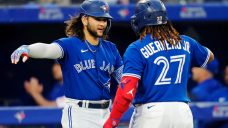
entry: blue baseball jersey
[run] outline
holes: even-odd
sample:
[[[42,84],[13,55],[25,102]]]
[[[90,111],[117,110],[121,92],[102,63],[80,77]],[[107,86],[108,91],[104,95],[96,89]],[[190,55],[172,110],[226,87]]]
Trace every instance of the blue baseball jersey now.
[[[224,86],[220,83],[220,82],[213,78],[209,79],[208,79],[200,83],[194,88],[191,91],[192,100],[195,101],[211,101],[210,98],[210,97],[213,93],[214,92],[217,90],[218,90]]]
[[[211,93],[209,97],[209,101],[222,102],[228,102],[228,87],[221,87],[219,88],[212,93]]]
[[[51,93],[49,93],[47,98],[52,101],[56,100],[59,96],[60,97],[64,96],[64,92],[63,89],[64,91],[63,86],[65,84],[57,82],[53,85],[53,86],[52,90],[49,92]]]
[[[60,64],[62,69],[64,85],[64,91],[66,97],[80,100],[107,100],[111,98],[110,93],[110,86],[111,76],[112,76],[119,81],[121,76],[123,66],[122,65],[122,59],[115,45],[110,42],[105,40],[99,39],[99,45],[93,46],[87,42],[83,41],[76,37],[70,37],[68,38],[62,38],[53,42],[58,44],[62,50],[62,57],[58,61]]]
[[[198,42],[187,36],[181,35],[182,41],[175,46],[173,46],[165,41],[163,46],[163,43],[157,40],[153,40],[150,35],[146,35],[146,37],[141,40],[138,40],[132,43],[127,49],[124,55],[123,59],[124,63],[123,76],[132,76],[141,79],[139,82],[138,88],[133,104],[140,104],[152,102],[166,102],[173,101],[188,102],[190,101],[187,95],[187,83],[190,69],[191,65],[203,67],[207,64],[209,57],[209,50],[198,43]]]

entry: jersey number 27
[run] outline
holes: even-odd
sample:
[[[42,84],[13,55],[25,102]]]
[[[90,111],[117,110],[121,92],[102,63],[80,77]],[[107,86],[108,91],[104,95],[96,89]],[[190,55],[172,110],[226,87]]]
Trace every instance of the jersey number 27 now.
[[[185,55],[178,55],[174,56],[170,56],[170,63],[166,57],[162,56],[157,57],[154,61],[155,64],[159,66],[161,64],[163,64],[164,65],[160,74],[155,83],[155,85],[162,85],[171,84],[171,78],[167,77],[167,72],[169,71],[170,67],[170,65],[174,62],[178,62],[178,69],[176,78],[175,83],[176,84],[181,83],[181,79],[184,65],[185,61]]]

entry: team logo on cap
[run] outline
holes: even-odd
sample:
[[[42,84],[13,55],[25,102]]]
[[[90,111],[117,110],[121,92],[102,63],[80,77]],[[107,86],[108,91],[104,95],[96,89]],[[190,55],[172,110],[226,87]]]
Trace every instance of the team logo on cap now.
[[[104,5],[99,8],[102,8],[104,12],[108,12],[109,9],[108,5]]]

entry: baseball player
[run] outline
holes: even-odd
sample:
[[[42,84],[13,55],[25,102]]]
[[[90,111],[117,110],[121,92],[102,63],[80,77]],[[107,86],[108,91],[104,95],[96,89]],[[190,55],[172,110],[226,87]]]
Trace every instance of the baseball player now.
[[[66,97],[66,104],[63,110],[62,121],[61,121],[63,128],[99,128],[103,127],[105,121],[108,117],[110,113],[109,108],[111,96],[110,95],[110,80],[112,75],[117,81],[120,81],[120,77],[122,73],[123,66],[122,65],[122,60],[116,47],[111,41],[104,40],[107,36],[107,34],[111,26],[111,20],[112,18],[109,13],[109,7],[106,2],[99,0],[86,0],[80,5],[81,11],[79,16],[72,17],[72,20],[67,21],[66,34],[69,37],[59,39],[50,44],[41,43],[37,43],[29,45],[23,45],[14,51],[11,56],[11,60],[13,64],[17,64],[21,56],[23,57],[22,61],[25,62],[29,57],[34,58],[38,58],[57,59],[61,66],[64,84],[64,94]]]
[[[109,119],[105,123],[104,128],[112,128],[117,126],[122,115],[128,108],[132,100],[135,109],[130,122],[130,128],[193,128],[193,119],[191,111],[188,105],[189,99],[187,95],[187,84],[190,68],[192,65],[196,66],[203,67],[214,58],[213,53],[207,48],[201,45],[193,39],[187,36],[179,34],[167,18],[166,9],[163,3],[158,0],[141,0],[136,4],[135,14],[131,18],[131,23],[133,30],[141,37],[131,44],[129,46],[123,56],[124,67],[120,85],[118,88]]]
[[[199,101],[197,102],[204,101],[211,101],[211,98],[210,98],[212,94],[223,87],[223,86],[215,77],[219,70],[219,64],[218,60],[214,57],[214,60],[208,64],[206,68],[193,67],[191,70],[192,72],[192,79],[198,84],[189,92],[190,94],[192,102],[193,101]]]
[[[31,77],[29,81],[24,81],[24,87],[27,93],[30,94],[37,104],[41,106],[51,106],[64,107],[65,103],[65,100],[63,90],[63,81],[61,68],[60,64],[56,63],[54,63],[52,67],[52,73],[53,77],[56,81],[54,85],[53,86],[52,90],[50,92],[47,97],[43,96],[42,94],[43,90],[43,86],[36,77]]]

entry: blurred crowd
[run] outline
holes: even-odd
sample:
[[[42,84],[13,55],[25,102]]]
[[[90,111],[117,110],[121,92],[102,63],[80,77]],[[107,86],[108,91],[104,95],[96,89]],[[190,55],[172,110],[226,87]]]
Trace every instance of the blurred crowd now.
[[[191,77],[193,81],[197,82],[196,83],[192,89],[190,90],[189,91],[190,96],[192,101],[196,101],[223,102],[227,102],[228,100],[228,64],[226,64],[226,65],[222,74],[223,74],[223,80],[221,81],[216,78],[216,77],[219,72],[219,63],[217,59],[215,59],[215,60],[208,64],[206,68],[201,68],[193,67],[192,69],[192,73]]]
[[[42,5],[51,4],[59,5],[64,6],[68,6],[74,4],[80,4],[80,3],[85,0],[0,0],[0,5],[3,6],[19,5],[36,4]],[[163,2],[168,3],[178,3],[182,4],[191,3],[196,3],[213,2],[228,2],[228,0],[162,0]],[[137,2],[139,0],[104,0],[106,1],[110,4],[120,4],[124,5],[133,4]]]

